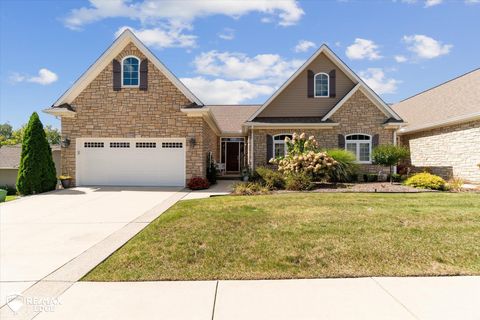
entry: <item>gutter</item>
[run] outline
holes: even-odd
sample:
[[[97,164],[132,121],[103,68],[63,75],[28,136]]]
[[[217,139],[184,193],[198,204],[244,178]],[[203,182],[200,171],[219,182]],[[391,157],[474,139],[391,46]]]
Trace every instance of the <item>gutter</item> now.
[[[480,120],[480,112],[476,112],[476,113],[465,115],[449,118],[451,119],[440,121],[434,122],[421,126],[413,127],[409,128],[407,127],[401,128],[398,132],[399,135],[407,134],[422,131],[433,129],[444,126],[448,126],[456,124],[463,123],[476,120]]]
[[[272,123],[252,122],[246,122],[244,125],[253,127],[254,126],[259,129],[266,128],[311,128],[330,129],[334,127],[339,126],[339,123]]]

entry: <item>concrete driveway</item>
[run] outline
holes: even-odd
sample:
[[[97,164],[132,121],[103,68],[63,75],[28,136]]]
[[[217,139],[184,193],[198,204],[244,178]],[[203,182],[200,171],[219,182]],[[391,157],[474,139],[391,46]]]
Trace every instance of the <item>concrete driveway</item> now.
[[[139,217],[144,215],[176,195],[181,188],[109,188],[76,188],[27,197],[0,205],[0,305],[5,304],[5,297],[14,293],[20,293],[94,246]]]

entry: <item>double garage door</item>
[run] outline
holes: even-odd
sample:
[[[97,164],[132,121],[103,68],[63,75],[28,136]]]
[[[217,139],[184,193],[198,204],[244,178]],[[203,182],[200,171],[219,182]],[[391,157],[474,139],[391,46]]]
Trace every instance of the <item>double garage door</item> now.
[[[96,138],[92,139],[76,139],[76,175],[77,185],[122,186],[185,186],[185,139],[181,138],[167,139],[109,139]]]

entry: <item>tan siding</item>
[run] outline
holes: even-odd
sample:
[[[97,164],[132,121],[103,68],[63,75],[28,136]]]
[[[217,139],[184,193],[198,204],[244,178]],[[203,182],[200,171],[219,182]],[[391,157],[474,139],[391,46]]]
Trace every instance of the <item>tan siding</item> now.
[[[314,116],[318,117],[323,116],[344,96],[356,85],[330,60],[322,53],[287,87],[257,116],[262,117],[310,117]],[[327,73],[336,68],[336,98],[307,98],[307,75],[309,69],[316,73],[323,72]]]

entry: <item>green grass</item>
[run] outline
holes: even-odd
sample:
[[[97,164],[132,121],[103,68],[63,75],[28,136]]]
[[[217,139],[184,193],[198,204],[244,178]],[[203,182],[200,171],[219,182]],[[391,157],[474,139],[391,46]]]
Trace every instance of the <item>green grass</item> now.
[[[419,275],[455,275],[480,274],[480,195],[470,193],[374,194],[339,194],[292,193],[250,197],[231,196],[179,202],[87,275],[83,280],[96,281],[156,280],[313,278],[323,277],[394,276]]]
[[[18,198],[18,196],[14,195],[7,195],[5,201],[6,202],[14,200]]]

